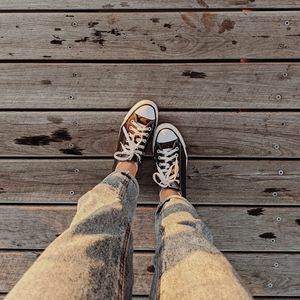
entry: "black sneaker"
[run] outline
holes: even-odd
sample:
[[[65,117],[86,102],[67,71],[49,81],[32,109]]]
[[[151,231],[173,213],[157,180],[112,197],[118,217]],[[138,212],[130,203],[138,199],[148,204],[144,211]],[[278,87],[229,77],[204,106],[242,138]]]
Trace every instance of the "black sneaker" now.
[[[187,157],[187,153],[185,143],[182,136],[176,127],[171,124],[166,123],[158,126],[154,134],[153,143],[153,150],[155,162],[156,162],[157,172],[153,174],[153,180],[162,188],[170,188],[179,191],[183,197],[186,197],[186,179]]]
[[[117,150],[114,155],[115,161],[115,165],[120,161],[134,161],[139,164],[151,137],[157,125],[158,119],[158,110],[156,105],[154,102],[147,100],[142,100],[133,106],[130,110],[125,117],[120,129],[118,145]]]

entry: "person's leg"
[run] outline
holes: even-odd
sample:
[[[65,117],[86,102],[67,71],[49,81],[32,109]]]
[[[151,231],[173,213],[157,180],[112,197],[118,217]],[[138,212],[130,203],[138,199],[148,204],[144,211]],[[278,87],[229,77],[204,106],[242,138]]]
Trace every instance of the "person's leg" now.
[[[195,209],[181,194],[185,194],[185,170],[187,157],[183,140],[179,132],[168,124],[158,127],[154,140],[154,150],[158,171],[154,176],[155,181],[163,188],[160,193],[160,203],[157,208],[155,229],[157,247],[154,262],[154,276],[152,284],[150,299],[169,300],[173,299],[190,300],[247,300],[253,298],[242,284],[232,266],[222,254],[212,243],[212,236],[207,228],[199,218]],[[158,149],[160,155],[156,154]]]
[[[144,153],[145,147],[157,124],[157,110],[155,104],[149,101],[143,101],[135,105],[127,115],[121,127],[118,150],[115,154],[116,162],[116,170],[79,200],[77,212],[69,228],[54,241],[47,248],[20,280],[8,295],[6,300],[18,300],[22,299],[39,300],[72,300],[131,299],[133,278],[132,258],[133,254],[131,232],[131,225],[136,206],[136,202],[139,190],[138,184],[134,176]]]

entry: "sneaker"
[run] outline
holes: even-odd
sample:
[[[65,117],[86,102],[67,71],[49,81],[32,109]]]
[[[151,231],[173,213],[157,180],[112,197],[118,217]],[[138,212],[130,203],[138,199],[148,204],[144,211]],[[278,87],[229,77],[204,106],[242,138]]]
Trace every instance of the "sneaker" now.
[[[154,134],[153,143],[153,150],[155,162],[156,162],[157,172],[153,174],[153,180],[162,188],[170,188],[180,192],[183,197],[186,197],[186,179],[187,157],[187,153],[185,143],[182,136],[176,127],[171,124],[166,123],[158,126]]]
[[[125,117],[120,129],[118,145],[117,150],[114,155],[115,161],[115,166],[120,161],[134,161],[140,164],[146,148],[149,142],[150,138],[154,131],[157,125],[158,121],[158,110],[156,105],[154,102],[147,100],[142,100],[133,106],[130,110]]]

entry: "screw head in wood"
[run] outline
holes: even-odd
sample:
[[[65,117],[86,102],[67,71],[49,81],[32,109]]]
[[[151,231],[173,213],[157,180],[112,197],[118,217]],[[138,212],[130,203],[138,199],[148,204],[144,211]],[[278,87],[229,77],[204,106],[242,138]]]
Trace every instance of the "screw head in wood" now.
[[[290,23],[287,19],[285,22],[286,27],[287,26],[291,25],[290,24]]]
[[[282,170],[278,170],[278,175],[280,176],[284,175],[284,171]]]
[[[282,219],[282,218],[278,216],[276,219],[279,223]]]
[[[71,196],[75,194],[74,191],[70,191],[69,193]]]
[[[276,192],[274,192],[272,193],[273,197],[277,197],[278,195],[278,193]]]
[[[279,263],[277,262],[275,262],[274,265],[275,268],[278,268],[279,267]]]
[[[273,287],[273,284],[272,283],[268,283],[268,287],[271,288]]]
[[[281,100],[282,99],[282,95],[278,94],[275,96],[276,100]]]
[[[273,146],[275,150],[279,150],[280,148],[281,147],[277,144],[273,144],[275,145]]]

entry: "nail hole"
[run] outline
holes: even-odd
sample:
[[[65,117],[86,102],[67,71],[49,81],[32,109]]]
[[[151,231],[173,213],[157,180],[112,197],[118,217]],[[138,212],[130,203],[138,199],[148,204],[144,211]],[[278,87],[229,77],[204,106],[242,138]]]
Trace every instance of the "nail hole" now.
[[[289,21],[285,21],[285,25],[288,26],[290,25],[290,22]]]
[[[275,243],[276,241],[273,237],[271,240],[272,243]]]
[[[283,73],[283,77],[287,77],[289,75],[287,73]]]
[[[75,169],[74,171],[75,173],[79,173],[79,169]]]
[[[74,146],[74,144],[69,144],[69,148],[73,148]]]
[[[67,48],[69,49],[72,49],[72,46],[70,45],[69,44]]]
[[[70,100],[74,100],[74,96],[72,95],[70,95],[69,98]]]
[[[78,23],[77,22],[73,22],[70,24],[74,27],[78,26]]]
[[[279,263],[277,262],[275,262],[274,265],[275,268],[278,268],[279,267]]]
[[[273,197],[277,197],[278,195],[278,193],[277,192],[273,192]]]
[[[74,124],[76,126],[80,125],[79,124],[79,122],[78,121],[74,121],[73,125]]]
[[[283,170],[279,170],[278,173],[278,175],[282,176],[284,173],[284,171]]]
[[[74,195],[75,194],[74,191],[70,191],[69,193],[70,195]]]
[[[277,99],[275,100],[281,100],[282,98],[283,97],[279,94],[277,94],[275,98]]]
[[[79,75],[77,73],[73,73],[73,77],[77,77]]]
[[[279,150],[280,148],[281,147],[277,144],[274,144],[274,149]]]
[[[272,283],[268,283],[268,287],[271,288],[273,287],[273,284]]]
[[[279,223],[282,219],[281,217],[277,217],[276,219]]]

